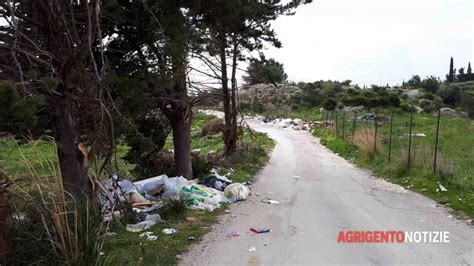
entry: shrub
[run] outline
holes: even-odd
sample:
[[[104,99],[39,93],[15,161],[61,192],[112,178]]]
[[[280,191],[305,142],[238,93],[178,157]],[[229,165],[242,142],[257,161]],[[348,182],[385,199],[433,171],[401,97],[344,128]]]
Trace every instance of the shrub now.
[[[204,136],[212,134],[217,134],[223,132],[225,125],[224,126],[224,121],[221,119],[213,119],[204,124],[201,131],[201,135]]]

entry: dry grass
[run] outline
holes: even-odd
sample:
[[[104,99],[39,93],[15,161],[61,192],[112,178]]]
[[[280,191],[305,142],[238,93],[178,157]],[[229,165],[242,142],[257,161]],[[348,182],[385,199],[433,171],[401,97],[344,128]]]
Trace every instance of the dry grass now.
[[[53,161],[33,162],[26,157],[18,145],[18,149],[22,156],[22,163],[28,167],[28,183],[24,179],[20,181],[12,180],[10,190],[12,216],[7,221],[7,227],[11,240],[12,248],[12,254],[6,258],[7,264],[46,264],[85,265],[97,264],[99,257],[99,253],[102,247],[103,237],[106,227],[95,204],[81,195],[71,193],[65,190],[58,170],[57,159]],[[39,165],[41,169],[41,176],[37,170]],[[49,174],[44,175],[45,171]]]
[[[383,140],[382,136],[378,135],[376,141],[375,138],[375,130],[373,129],[363,129],[356,131],[354,135],[353,142],[365,156],[369,158],[373,158],[377,155],[381,153]]]

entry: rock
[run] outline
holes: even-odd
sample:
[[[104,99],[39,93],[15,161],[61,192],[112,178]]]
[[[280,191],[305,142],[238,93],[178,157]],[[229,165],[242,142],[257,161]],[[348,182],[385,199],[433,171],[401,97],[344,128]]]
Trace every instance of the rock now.
[[[458,112],[450,108],[445,107],[440,109],[441,114],[444,115],[452,117],[459,117],[466,118],[468,117],[466,113],[462,112]]]
[[[409,90],[404,93],[409,97],[409,98],[414,99],[420,98],[422,96],[422,92],[421,91],[417,89],[412,89],[414,90]]]
[[[257,85],[248,86],[240,88],[239,93],[239,98],[240,104],[249,105],[255,107],[258,105],[262,108],[267,111],[278,110],[291,110],[291,107],[289,103],[289,99],[293,96],[300,93],[301,90],[298,87],[285,84],[278,84],[278,86],[271,84],[255,84]]]

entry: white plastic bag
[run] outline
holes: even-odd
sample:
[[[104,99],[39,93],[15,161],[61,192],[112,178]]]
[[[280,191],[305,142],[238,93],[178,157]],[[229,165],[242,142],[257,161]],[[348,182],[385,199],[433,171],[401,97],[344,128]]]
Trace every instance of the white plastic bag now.
[[[224,191],[225,196],[230,199],[239,200],[245,200],[249,197],[250,191],[250,189],[246,186],[240,183],[234,183],[232,184],[227,186]]]

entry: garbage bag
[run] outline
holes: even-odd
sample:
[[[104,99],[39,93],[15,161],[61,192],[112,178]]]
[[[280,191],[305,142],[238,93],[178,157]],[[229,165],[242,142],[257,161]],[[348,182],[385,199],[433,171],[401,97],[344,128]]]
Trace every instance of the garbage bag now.
[[[197,184],[192,184],[187,186],[186,186],[181,189],[181,198],[188,207],[192,209],[196,209],[203,210],[212,211],[215,209],[220,207],[220,202],[228,202],[228,199],[224,196],[222,192],[214,189],[210,188]]]
[[[161,196],[163,200],[178,199],[179,199],[181,189],[189,184],[188,180],[181,176],[177,177],[169,178],[165,179],[164,188],[164,192]]]
[[[227,186],[224,191],[225,196],[230,199],[239,200],[245,200],[248,198],[250,193],[250,189],[246,186],[240,183],[234,183]]]

